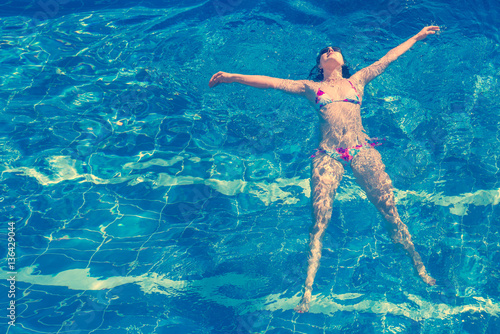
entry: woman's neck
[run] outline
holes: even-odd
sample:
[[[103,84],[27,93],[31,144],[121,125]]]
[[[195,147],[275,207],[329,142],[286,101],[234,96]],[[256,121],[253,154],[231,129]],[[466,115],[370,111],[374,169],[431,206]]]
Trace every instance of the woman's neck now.
[[[328,74],[324,73],[324,78],[322,82],[327,83],[327,84],[330,83],[330,84],[340,80],[343,79],[341,70],[336,70],[334,71],[333,71]]]

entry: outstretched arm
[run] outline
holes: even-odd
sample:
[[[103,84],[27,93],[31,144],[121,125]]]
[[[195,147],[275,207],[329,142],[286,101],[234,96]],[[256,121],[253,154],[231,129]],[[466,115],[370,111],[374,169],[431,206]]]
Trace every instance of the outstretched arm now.
[[[363,86],[367,84],[376,77],[384,72],[388,65],[394,61],[407,51],[418,41],[425,39],[429,35],[434,34],[439,30],[439,26],[429,26],[424,28],[417,34],[398,46],[391,50],[383,57],[378,61],[367,67],[359,71],[352,76],[352,80],[358,80]]]
[[[253,75],[247,75],[228,73],[220,71],[212,76],[209,82],[209,87],[213,88],[214,87],[221,83],[238,83],[246,85],[257,88],[265,89],[270,88],[277,88],[280,82],[280,79],[265,76]]]
[[[223,72],[218,72],[212,76],[209,82],[209,87],[213,88],[214,87],[221,83],[238,83],[257,88],[266,89],[270,88],[274,89],[278,89],[288,93],[304,96],[306,93],[306,88],[305,81],[299,80],[299,81],[275,78],[266,76],[234,74]]]

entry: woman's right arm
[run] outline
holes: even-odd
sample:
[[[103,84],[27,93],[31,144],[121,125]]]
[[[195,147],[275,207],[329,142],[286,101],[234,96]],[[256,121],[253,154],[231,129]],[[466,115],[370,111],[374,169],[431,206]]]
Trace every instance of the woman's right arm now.
[[[429,35],[434,34],[441,29],[437,26],[427,26],[422,29],[419,33],[398,46],[389,51],[387,54],[378,61],[354,74],[351,78],[354,80],[361,82],[363,86],[367,84],[376,77],[385,71],[389,64],[396,60],[399,57],[410,49],[416,42],[425,39]]]
[[[209,87],[214,87],[221,83],[233,83],[235,82],[257,88],[266,89],[271,88],[281,90],[288,93],[304,96],[306,95],[306,80],[301,80],[297,81],[293,80],[281,79],[266,76],[234,74],[223,72],[218,72],[212,76],[209,82]]]

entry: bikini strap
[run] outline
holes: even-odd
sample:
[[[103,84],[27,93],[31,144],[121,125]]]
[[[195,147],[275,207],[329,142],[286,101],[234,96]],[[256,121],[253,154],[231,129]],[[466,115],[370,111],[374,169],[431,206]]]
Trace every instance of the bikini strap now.
[[[355,91],[357,98],[358,102],[362,103],[361,102],[360,99],[359,94],[356,88],[350,80],[347,81],[351,84],[352,87]]]
[[[351,85],[353,89],[354,89],[356,93],[358,93],[357,90],[350,80],[347,81],[351,84]]]

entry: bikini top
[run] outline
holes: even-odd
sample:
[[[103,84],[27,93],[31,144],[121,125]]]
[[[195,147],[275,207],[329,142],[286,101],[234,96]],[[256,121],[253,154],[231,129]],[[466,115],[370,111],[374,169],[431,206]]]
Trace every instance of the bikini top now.
[[[328,104],[335,102],[347,102],[361,105],[361,101],[358,93],[356,89],[350,80],[348,80],[355,93],[355,99],[351,98],[347,98],[340,100],[332,100],[329,95],[320,89],[318,89],[316,96],[315,102],[319,109],[327,105]]]

